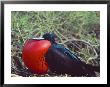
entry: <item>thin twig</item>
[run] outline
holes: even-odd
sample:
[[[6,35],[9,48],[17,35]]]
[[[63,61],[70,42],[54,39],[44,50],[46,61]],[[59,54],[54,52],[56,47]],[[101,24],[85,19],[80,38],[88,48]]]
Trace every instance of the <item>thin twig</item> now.
[[[77,39],[73,38],[75,39],[69,39],[62,43],[65,43],[69,41],[69,42],[74,41],[79,41],[84,43],[90,46],[93,50],[95,54],[95,57],[93,58],[97,58],[98,56],[98,54],[93,46],[88,42],[83,40]]]

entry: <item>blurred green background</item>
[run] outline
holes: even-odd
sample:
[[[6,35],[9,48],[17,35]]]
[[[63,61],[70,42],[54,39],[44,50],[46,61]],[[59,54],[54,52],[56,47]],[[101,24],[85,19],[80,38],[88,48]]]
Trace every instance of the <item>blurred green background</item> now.
[[[44,33],[49,32],[53,32],[57,37],[57,41],[65,46],[72,51],[76,52],[76,53],[83,61],[87,62],[88,59],[93,58],[94,58],[94,56],[100,57],[100,12],[98,11],[12,11],[11,14],[11,44],[12,48],[11,51],[13,60],[14,58],[18,58],[21,64],[22,62],[21,57],[23,44],[24,44],[27,39],[35,37],[41,37]],[[14,61],[16,62],[15,59]],[[13,64],[13,61],[12,62]]]

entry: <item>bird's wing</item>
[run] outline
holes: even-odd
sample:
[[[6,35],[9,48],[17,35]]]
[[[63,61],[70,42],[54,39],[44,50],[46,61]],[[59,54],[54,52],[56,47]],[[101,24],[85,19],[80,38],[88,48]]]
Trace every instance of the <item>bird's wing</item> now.
[[[76,60],[77,61],[81,61],[77,56],[68,49],[66,48],[61,44],[56,44],[58,45],[53,45],[55,49],[56,48],[57,49],[64,54],[75,61]]]

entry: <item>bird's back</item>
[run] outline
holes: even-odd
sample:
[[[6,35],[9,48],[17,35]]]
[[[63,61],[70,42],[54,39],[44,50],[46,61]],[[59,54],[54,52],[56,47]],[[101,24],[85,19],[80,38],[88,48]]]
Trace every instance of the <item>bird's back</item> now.
[[[52,43],[52,48],[56,49],[66,56],[69,56],[67,57],[73,60],[73,61],[80,62],[81,60],[77,57],[75,53],[72,52],[61,44],[54,43],[53,45]]]

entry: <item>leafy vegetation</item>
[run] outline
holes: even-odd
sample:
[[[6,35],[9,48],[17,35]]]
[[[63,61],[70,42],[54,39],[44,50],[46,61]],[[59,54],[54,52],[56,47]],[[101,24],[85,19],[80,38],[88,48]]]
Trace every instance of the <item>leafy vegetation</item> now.
[[[12,55],[12,73],[16,74],[23,70],[20,69],[25,69],[25,65],[23,63],[21,58],[22,50],[23,45],[27,39],[35,37],[40,37],[46,32],[53,32],[58,37],[56,38],[58,42],[63,44],[69,49],[74,52],[78,55],[78,57],[82,59],[82,61],[89,62],[94,65],[99,65],[100,55],[100,12],[98,11],[36,11],[38,12],[32,11],[12,11],[11,14],[11,27],[12,33],[11,31],[12,39],[11,45],[12,47],[11,51]],[[92,57],[92,62],[88,59],[91,59]],[[95,60],[95,64],[93,60],[93,58]]]

